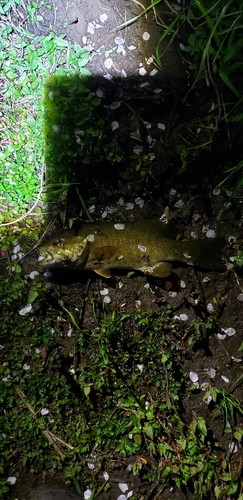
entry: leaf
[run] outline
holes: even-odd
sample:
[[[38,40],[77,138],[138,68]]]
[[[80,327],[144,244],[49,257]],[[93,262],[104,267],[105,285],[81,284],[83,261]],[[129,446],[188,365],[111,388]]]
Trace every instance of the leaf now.
[[[29,290],[28,298],[27,302],[29,303],[33,303],[39,295],[39,293],[36,289],[36,287],[35,289],[34,287]]]

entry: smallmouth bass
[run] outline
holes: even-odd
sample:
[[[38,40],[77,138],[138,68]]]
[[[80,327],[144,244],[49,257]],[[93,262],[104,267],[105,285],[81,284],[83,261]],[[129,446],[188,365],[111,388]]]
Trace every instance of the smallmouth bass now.
[[[180,262],[199,267],[206,270],[216,270],[222,268],[221,253],[225,242],[222,238],[200,240],[180,241],[166,237],[167,231],[164,224],[160,221],[144,220],[138,222],[103,222],[83,223],[80,229],[64,230],[40,248],[39,266],[52,268],[56,267],[73,269],[92,270],[102,276],[107,278],[111,276],[110,269],[117,269],[138,270],[155,277],[162,278],[168,277],[172,271],[172,262]]]

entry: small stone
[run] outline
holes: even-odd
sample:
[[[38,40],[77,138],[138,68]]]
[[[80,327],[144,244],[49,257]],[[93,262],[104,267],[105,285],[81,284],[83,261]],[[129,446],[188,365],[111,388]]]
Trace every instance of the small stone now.
[[[144,67],[140,67],[142,68],[139,68],[139,72],[140,76],[144,76],[147,72]]]
[[[180,288],[184,288],[182,289],[186,288],[186,284],[182,279],[180,282]]]
[[[122,255],[121,255],[117,258],[117,260],[121,260],[125,257]]]
[[[243,293],[240,293],[237,297],[238,300],[243,302]]]
[[[158,72],[158,70],[154,68],[150,73],[149,75],[151,76],[155,76]]]

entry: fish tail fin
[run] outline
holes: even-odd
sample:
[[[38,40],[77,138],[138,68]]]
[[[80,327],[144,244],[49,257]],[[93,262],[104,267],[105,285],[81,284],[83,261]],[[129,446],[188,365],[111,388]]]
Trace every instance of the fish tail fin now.
[[[220,271],[224,270],[224,267],[222,259],[222,252],[225,245],[225,238],[216,238],[211,240],[207,239],[190,242],[189,241],[187,246],[185,243],[186,252],[191,255],[191,260],[188,259],[188,263],[192,263],[193,265],[202,269],[216,271]]]

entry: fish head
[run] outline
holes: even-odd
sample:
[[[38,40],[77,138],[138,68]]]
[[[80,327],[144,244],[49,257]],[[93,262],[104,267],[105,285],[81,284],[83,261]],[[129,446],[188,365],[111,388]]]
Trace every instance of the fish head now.
[[[78,268],[82,269],[85,267],[89,254],[90,249],[90,245],[89,241],[85,238],[73,238],[69,231],[63,233],[45,244],[39,247],[40,254],[38,260],[38,265],[41,267],[48,268],[59,267]]]

